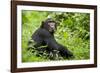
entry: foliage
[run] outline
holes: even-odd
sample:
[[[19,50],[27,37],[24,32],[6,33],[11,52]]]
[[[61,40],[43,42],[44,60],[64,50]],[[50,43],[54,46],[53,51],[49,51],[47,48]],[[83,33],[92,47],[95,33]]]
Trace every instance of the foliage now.
[[[87,13],[83,13],[67,12],[54,12],[38,11],[29,11],[23,10],[22,13],[22,61],[24,62],[45,61],[49,61],[51,60],[45,57],[49,54],[48,53],[44,53],[42,54],[46,56],[37,56],[35,53],[37,52],[32,53],[33,50],[28,51],[27,48],[28,47],[27,44],[35,30],[40,27],[42,21],[48,18],[49,17],[53,18],[58,24],[57,31],[55,33],[55,37],[58,43],[62,44],[67,47],[67,48],[73,52],[75,57],[73,58],[69,58],[75,60],[80,60],[89,59],[90,57],[90,28],[89,30],[90,26],[90,15]]]

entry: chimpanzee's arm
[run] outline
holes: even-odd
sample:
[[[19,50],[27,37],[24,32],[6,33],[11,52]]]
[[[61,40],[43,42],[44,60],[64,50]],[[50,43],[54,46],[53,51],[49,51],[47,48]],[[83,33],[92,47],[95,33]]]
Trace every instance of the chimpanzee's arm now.
[[[39,36],[42,37],[43,40],[49,48],[54,49],[58,49],[59,48],[58,44],[55,39],[53,35],[51,34],[49,33],[51,32],[46,31],[48,30],[42,29],[40,32]]]

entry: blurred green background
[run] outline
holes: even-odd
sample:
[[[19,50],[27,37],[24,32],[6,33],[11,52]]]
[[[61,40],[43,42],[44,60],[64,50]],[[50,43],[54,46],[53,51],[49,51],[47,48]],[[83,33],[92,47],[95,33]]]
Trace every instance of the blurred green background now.
[[[46,59],[42,57],[38,57],[33,54],[32,52],[28,51],[27,50],[28,45],[27,45],[29,40],[34,32],[34,31],[40,27],[42,21],[43,21],[48,18],[48,16],[52,18],[58,23],[57,30],[55,33],[55,38],[59,43],[65,45],[63,46],[69,47],[67,48],[73,52],[75,57],[72,59],[70,60],[82,60],[89,59],[90,57],[90,14],[88,13],[83,13],[67,12],[52,12],[48,11],[50,12],[44,11],[36,11],[22,10],[22,62],[33,62],[37,61],[35,62],[44,61],[51,61],[48,59]]]

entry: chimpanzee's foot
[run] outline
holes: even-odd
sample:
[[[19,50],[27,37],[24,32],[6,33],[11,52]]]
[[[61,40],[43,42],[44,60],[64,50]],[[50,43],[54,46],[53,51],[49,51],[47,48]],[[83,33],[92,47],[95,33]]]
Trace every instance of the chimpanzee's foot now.
[[[60,53],[60,55],[64,58],[69,58],[73,56],[73,53],[66,49],[61,49],[59,53]]]

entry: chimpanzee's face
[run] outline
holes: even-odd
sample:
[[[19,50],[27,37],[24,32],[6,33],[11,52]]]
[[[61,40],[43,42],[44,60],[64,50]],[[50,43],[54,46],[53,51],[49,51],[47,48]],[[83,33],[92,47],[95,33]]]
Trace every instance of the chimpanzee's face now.
[[[43,28],[47,30],[51,33],[54,33],[57,27],[57,25],[56,21],[55,21],[50,18],[49,18],[44,21],[42,21],[41,28]]]
[[[54,22],[48,22],[49,30],[50,32],[54,32],[56,28],[56,23]]]

